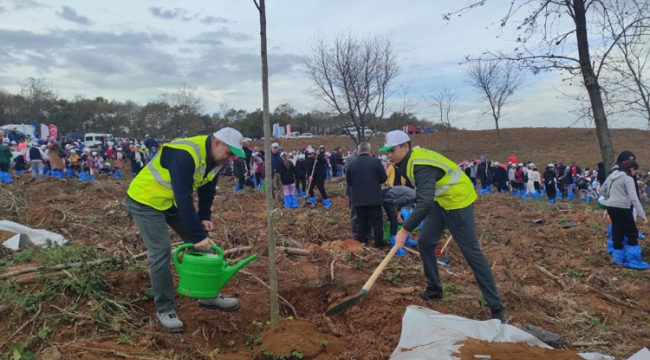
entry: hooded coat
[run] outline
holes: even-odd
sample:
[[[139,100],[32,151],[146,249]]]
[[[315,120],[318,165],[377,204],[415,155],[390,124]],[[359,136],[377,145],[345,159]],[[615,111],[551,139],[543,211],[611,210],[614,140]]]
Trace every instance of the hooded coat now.
[[[615,170],[612,174],[608,176],[603,185],[599,188],[598,193],[604,197],[603,206],[627,209],[629,209],[632,205],[637,212],[637,215],[643,219],[647,219],[645,213],[636,193],[635,182],[633,178],[623,171]]]

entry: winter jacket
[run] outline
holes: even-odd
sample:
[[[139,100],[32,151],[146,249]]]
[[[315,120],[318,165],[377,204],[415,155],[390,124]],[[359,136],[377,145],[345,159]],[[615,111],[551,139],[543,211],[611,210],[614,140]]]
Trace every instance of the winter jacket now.
[[[2,144],[0,144],[0,165],[4,165],[3,166],[11,164],[12,154],[10,147],[6,145]]]
[[[46,147],[50,150],[49,154],[50,162],[50,168],[53,170],[64,170],[65,168],[65,158],[60,157],[58,151],[60,149],[60,145],[58,144],[50,144]]]
[[[44,159],[44,155],[42,151],[36,146],[31,146],[33,147],[30,147],[26,154],[26,161],[40,160],[43,161]]]
[[[539,172],[536,170],[530,170],[528,173],[528,183],[533,184],[535,183],[533,182],[537,182],[541,184],[541,180]]]
[[[416,192],[414,189],[404,186],[391,186],[393,187],[387,188],[382,191],[384,203],[398,206],[398,208],[412,208],[416,198]]]
[[[607,175],[606,171],[605,170],[604,164],[603,162],[599,162],[598,165],[598,169],[597,180],[601,186],[605,182]]]
[[[544,187],[552,185],[555,186],[556,184],[556,174],[554,170],[552,169],[548,169],[543,173],[544,183]]]
[[[25,170],[25,160],[23,155],[21,154],[14,159],[14,169],[19,171],[21,170]]]
[[[281,181],[283,185],[290,185],[295,183],[296,176],[296,171],[295,167],[291,161],[288,161],[288,168],[283,162],[280,168],[279,172],[281,177]]]
[[[300,180],[302,179],[306,179],[307,177],[307,172],[306,161],[304,160],[298,160],[296,163],[295,167],[296,175],[296,179]]]
[[[279,151],[271,154],[271,160],[272,170],[273,174],[279,172],[282,162],[282,159]]]
[[[352,188],[352,197],[351,202],[352,206],[365,206],[382,205],[384,201],[381,186],[387,179],[387,175],[379,159],[371,157],[369,154],[361,154],[354,162],[351,167],[347,167],[346,172],[346,178],[347,182]]]
[[[233,172],[234,176],[238,177],[243,176],[246,174],[246,167],[245,158],[239,157],[234,161],[233,168]]]
[[[406,178],[401,176],[397,178],[394,164],[391,164],[386,170],[387,176],[387,180],[385,184],[388,186],[394,186],[405,185],[406,183]]]
[[[610,207],[629,209],[631,205],[634,206],[638,216],[644,219],[647,219],[645,213],[636,193],[634,182],[634,179],[623,171],[615,170],[612,174],[608,176],[603,185],[599,188],[598,193],[604,197],[603,205]]]
[[[308,172],[307,176],[310,176],[313,169],[313,179],[322,179],[326,178],[327,171],[328,165],[327,161],[325,158],[324,153],[318,153],[315,159],[309,158],[306,159],[306,167]],[[313,165],[314,167],[314,159],[316,160],[316,166],[314,170]],[[383,171],[383,166],[382,169]]]
[[[524,183],[524,173],[523,169],[520,168],[515,171],[515,182],[518,183]]]

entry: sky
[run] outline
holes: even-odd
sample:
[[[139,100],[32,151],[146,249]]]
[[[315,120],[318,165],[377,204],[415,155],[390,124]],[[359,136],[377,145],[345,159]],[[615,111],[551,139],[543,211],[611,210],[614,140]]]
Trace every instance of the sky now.
[[[29,77],[44,78],[61,97],[71,99],[78,95],[93,98],[99,96],[120,101],[131,100],[141,104],[158,99],[162,94],[186,85],[201,97],[207,113],[218,112],[223,107],[252,111],[262,107],[259,13],[251,0],[198,0],[181,2],[168,0],[123,0],[101,1],[64,0],[0,0],[0,89],[14,93],[20,92],[19,82]],[[420,118],[435,119],[435,110],[426,99],[436,90],[446,87],[458,94],[451,120],[453,126],[469,129],[491,129],[495,123],[485,113],[488,104],[479,102],[480,95],[469,86],[462,63],[466,56],[475,56],[486,50],[506,49],[513,45],[508,39],[512,34],[494,24],[505,14],[509,2],[496,1],[446,22],[441,14],[457,10],[464,2],[433,1],[341,0],[268,0],[266,5],[269,65],[270,109],[287,102],[302,113],[313,110],[330,111],[324,102],[308,94],[310,83],[301,61],[319,35],[330,37],[346,31],[362,36],[391,33],[400,68],[388,106],[389,112],[402,110],[404,105]],[[591,123],[576,122],[576,102],[565,98],[584,93],[582,87],[569,85],[558,72],[538,75],[526,74],[524,83],[503,110],[500,127],[593,127]],[[613,123],[611,127],[644,127],[641,122],[628,121],[624,123]]]

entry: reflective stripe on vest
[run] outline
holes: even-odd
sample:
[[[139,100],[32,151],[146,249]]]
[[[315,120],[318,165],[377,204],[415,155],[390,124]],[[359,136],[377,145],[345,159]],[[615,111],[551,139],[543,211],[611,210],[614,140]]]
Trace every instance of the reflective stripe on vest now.
[[[169,189],[172,189],[171,181],[164,181],[164,180],[161,174],[154,165],[154,160],[161,155],[162,148],[147,165],[148,170],[150,171],[155,181],[161,185]],[[193,148],[196,155],[197,160],[200,165],[202,160],[201,155],[201,151],[199,145],[191,141],[185,140],[176,140],[168,145],[187,145]],[[200,166],[195,163],[196,172],[204,173],[206,168],[205,166]],[[170,147],[174,146],[167,146]]]
[[[413,186],[417,187],[415,180],[414,168],[418,165],[426,165],[435,167],[444,171],[444,176],[436,182],[435,196],[434,200],[445,210],[453,210],[463,208],[468,206],[474,202],[477,196],[470,179],[467,176],[455,163],[443,156],[433,151],[425,149],[419,148],[412,150],[406,166],[406,174]]]

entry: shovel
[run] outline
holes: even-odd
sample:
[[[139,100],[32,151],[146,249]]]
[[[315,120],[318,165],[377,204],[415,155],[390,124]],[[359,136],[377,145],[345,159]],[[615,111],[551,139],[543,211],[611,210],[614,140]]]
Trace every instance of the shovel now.
[[[393,257],[398,249],[398,246],[393,246],[390,251],[365,284],[358,294],[349,296],[337,303],[329,307],[325,313],[326,316],[332,316],[348,309],[366,297],[369,291],[374,284],[380,274]]]
[[[439,262],[447,265],[448,268],[450,262],[450,258],[447,256],[443,255],[444,252],[449,244],[451,239],[452,239],[452,235],[449,235],[447,239],[445,244],[441,250],[440,255],[438,258],[438,260]]]

